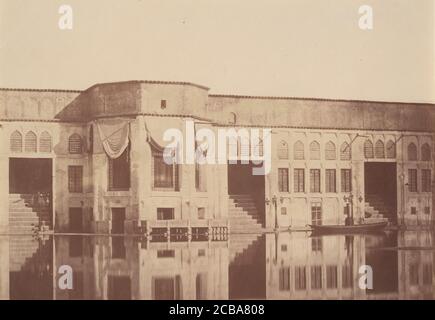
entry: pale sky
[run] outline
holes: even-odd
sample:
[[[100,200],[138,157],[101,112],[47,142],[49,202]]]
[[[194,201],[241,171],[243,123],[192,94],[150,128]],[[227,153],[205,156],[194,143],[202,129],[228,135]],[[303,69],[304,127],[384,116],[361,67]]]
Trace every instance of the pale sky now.
[[[279,96],[421,102],[435,102],[435,0],[61,0],[0,0],[0,87],[27,88],[84,89],[96,83],[132,80],[161,80],[194,82],[211,88],[210,93]],[[374,29],[370,31],[360,30],[358,8],[363,4],[371,5],[374,12]],[[73,30],[59,30],[59,7],[62,3],[73,7]]]

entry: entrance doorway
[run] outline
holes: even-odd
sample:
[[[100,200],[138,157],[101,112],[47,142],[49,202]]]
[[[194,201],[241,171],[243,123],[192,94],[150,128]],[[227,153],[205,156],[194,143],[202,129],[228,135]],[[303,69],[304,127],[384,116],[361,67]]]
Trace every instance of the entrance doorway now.
[[[235,195],[250,195],[254,202],[257,210],[261,218],[263,225],[265,221],[264,217],[265,209],[265,175],[253,175],[253,168],[262,166],[262,164],[258,165],[251,162],[246,164],[239,162],[232,164],[228,163],[228,193],[230,196]]]
[[[397,220],[397,171],[395,162],[366,162],[364,168],[364,178],[365,183],[364,187],[366,202],[386,218],[395,223]]]
[[[9,193],[30,194],[43,193],[51,195],[52,191],[52,159],[32,158],[9,158]]]

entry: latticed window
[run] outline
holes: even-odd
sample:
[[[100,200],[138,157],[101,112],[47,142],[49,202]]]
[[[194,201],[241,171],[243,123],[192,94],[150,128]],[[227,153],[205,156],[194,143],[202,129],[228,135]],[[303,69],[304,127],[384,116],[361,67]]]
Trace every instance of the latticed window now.
[[[82,193],[83,189],[83,166],[68,166],[68,186],[69,192],[74,193]]]
[[[312,204],[311,202],[311,206],[312,224],[315,225],[321,225],[322,223],[322,207],[320,202],[313,202]]]
[[[294,169],[294,192],[305,192],[305,184],[304,169]]]
[[[310,169],[310,192],[313,193],[319,193],[320,191],[320,169]]]
[[[282,140],[279,142],[278,151],[278,159],[288,159],[288,145],[286,141]]]
[[[431,170],[429,169],[424,169],[421,171],[422,175],[422,192],[431,192]]]
[[[421,157],[422,161],[430,161],[431,159],[431,150],[429,144],[426,143],[422,145],[421,152]]]
[[[298,290],[306,290],[306,267],[304,266],[296,266],[295,269],[295,289]]]
[[[291,271],[290,267],[281,267],[279,271],[279,290],[282,291],[286,291],[290,290],[291,284]]]
[[[297,141],[294,145],[294,160],[304,160],[304,145],[301,141]]]
[[[327,288],[330,289],[336,289],[338,285],[338,267],[335,265],[328,265],[326,269],[326,276]]]
[[[340,160],[351,160],[351,149],[350,145],[346,142],[345,142],[341,145],[340,150]]]
[[[415,144],[414,143],[410,143],[407,148],[408,156],[408,160],[411,161],[416,161],[417,159],[417,148]]]
[[[366,140],[364,144],[364,152],[365,158],[370,159],[374,157],[373,143],[369,140]]]
[[[322,266],[318,265],[319,266],[311,266],[311,289],[315,290],[322,289]]]
[[[330,141],[326,143],[325,148],[325,159],[328,160],[336,160],[336,149],[335,144],[331,141]]]
[[[385,155],[384,144],[381,140],[377,140],[375,144],[375,157],[378,158],[385,158]]]
[[[29,131],[25,136],[25,152],[37,152],[37,137],[35,133],[31,131]]]
[[[288,192],[289,190],[289,184],[288,169],[286,168],[278,168],[278,180],[279,192]]]
[[[49,153],[52,151],[52,139],[50,134],[46,131],[43,131],[40,137],[39,150],[40,152]]]
[[[352,191],[351,176],[351,169],[341,169],[341,192],[350,192]]]
[[[326,191],[327,192],[331,193],[335,193],[336,191],[336,170],[334,169],[326,169],[325,173]]]
[[[386,146],[386,157],[390,159],[392,159],[396,158],[396,147],[395,143],[391,140],[388,140]]]
[[[22,152],[22,143],[23,145],[22,139],[22,135],[19,131],[15,131],[11,134],[10,141],[10,150],[13,152]]]
[[[417,178],[417,169],[408,169],[408,187],[410,192],[416,192],[418,191],[417,188],[418,183]]]
[[[72,134],[69,138],[68,145],[69,153],[72,154],[81,154],[83,150],[82,149],[82,139],[80,135],[78,134]]]
[[[240,137],[239,142],[239,155],[242,159],[245,158],[247,158],[246,159],[250,157],[250,150],[251,146],[249,137]]]
[[[318,142],[314,141],[310,143],[310,159],[313,160],[320,160],[320,144]]]
[[[172,164],[167,164],[164,160],[163,153],[155,151],[153,151],[153,160],[152,164],[153,180],[153,188],[160,188],[178,191],[178,165],[174,163]]]

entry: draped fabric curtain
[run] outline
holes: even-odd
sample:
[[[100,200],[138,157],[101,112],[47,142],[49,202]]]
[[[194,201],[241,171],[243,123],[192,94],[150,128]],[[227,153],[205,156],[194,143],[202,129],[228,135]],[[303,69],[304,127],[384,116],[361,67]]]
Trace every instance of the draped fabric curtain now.
[[[98,120],[96,124],[103,147],[106,153],[111,159],[115,159],[121,156],[129,144],[130,122],[124,119],[105,119],[103,120]]]

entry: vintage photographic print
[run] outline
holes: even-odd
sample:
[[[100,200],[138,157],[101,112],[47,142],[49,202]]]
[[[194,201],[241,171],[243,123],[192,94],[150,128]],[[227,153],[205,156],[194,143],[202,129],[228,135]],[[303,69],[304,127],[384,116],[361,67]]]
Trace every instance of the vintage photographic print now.
[[[285,0],[0,0],[0,300],[175,300],[165,314],[201,317],[210,312],[219,315],[267,315],[267,300],[434,300],[435,294],[435,0]],[[182,305],[183,300],[217,301],[214,309]]]

